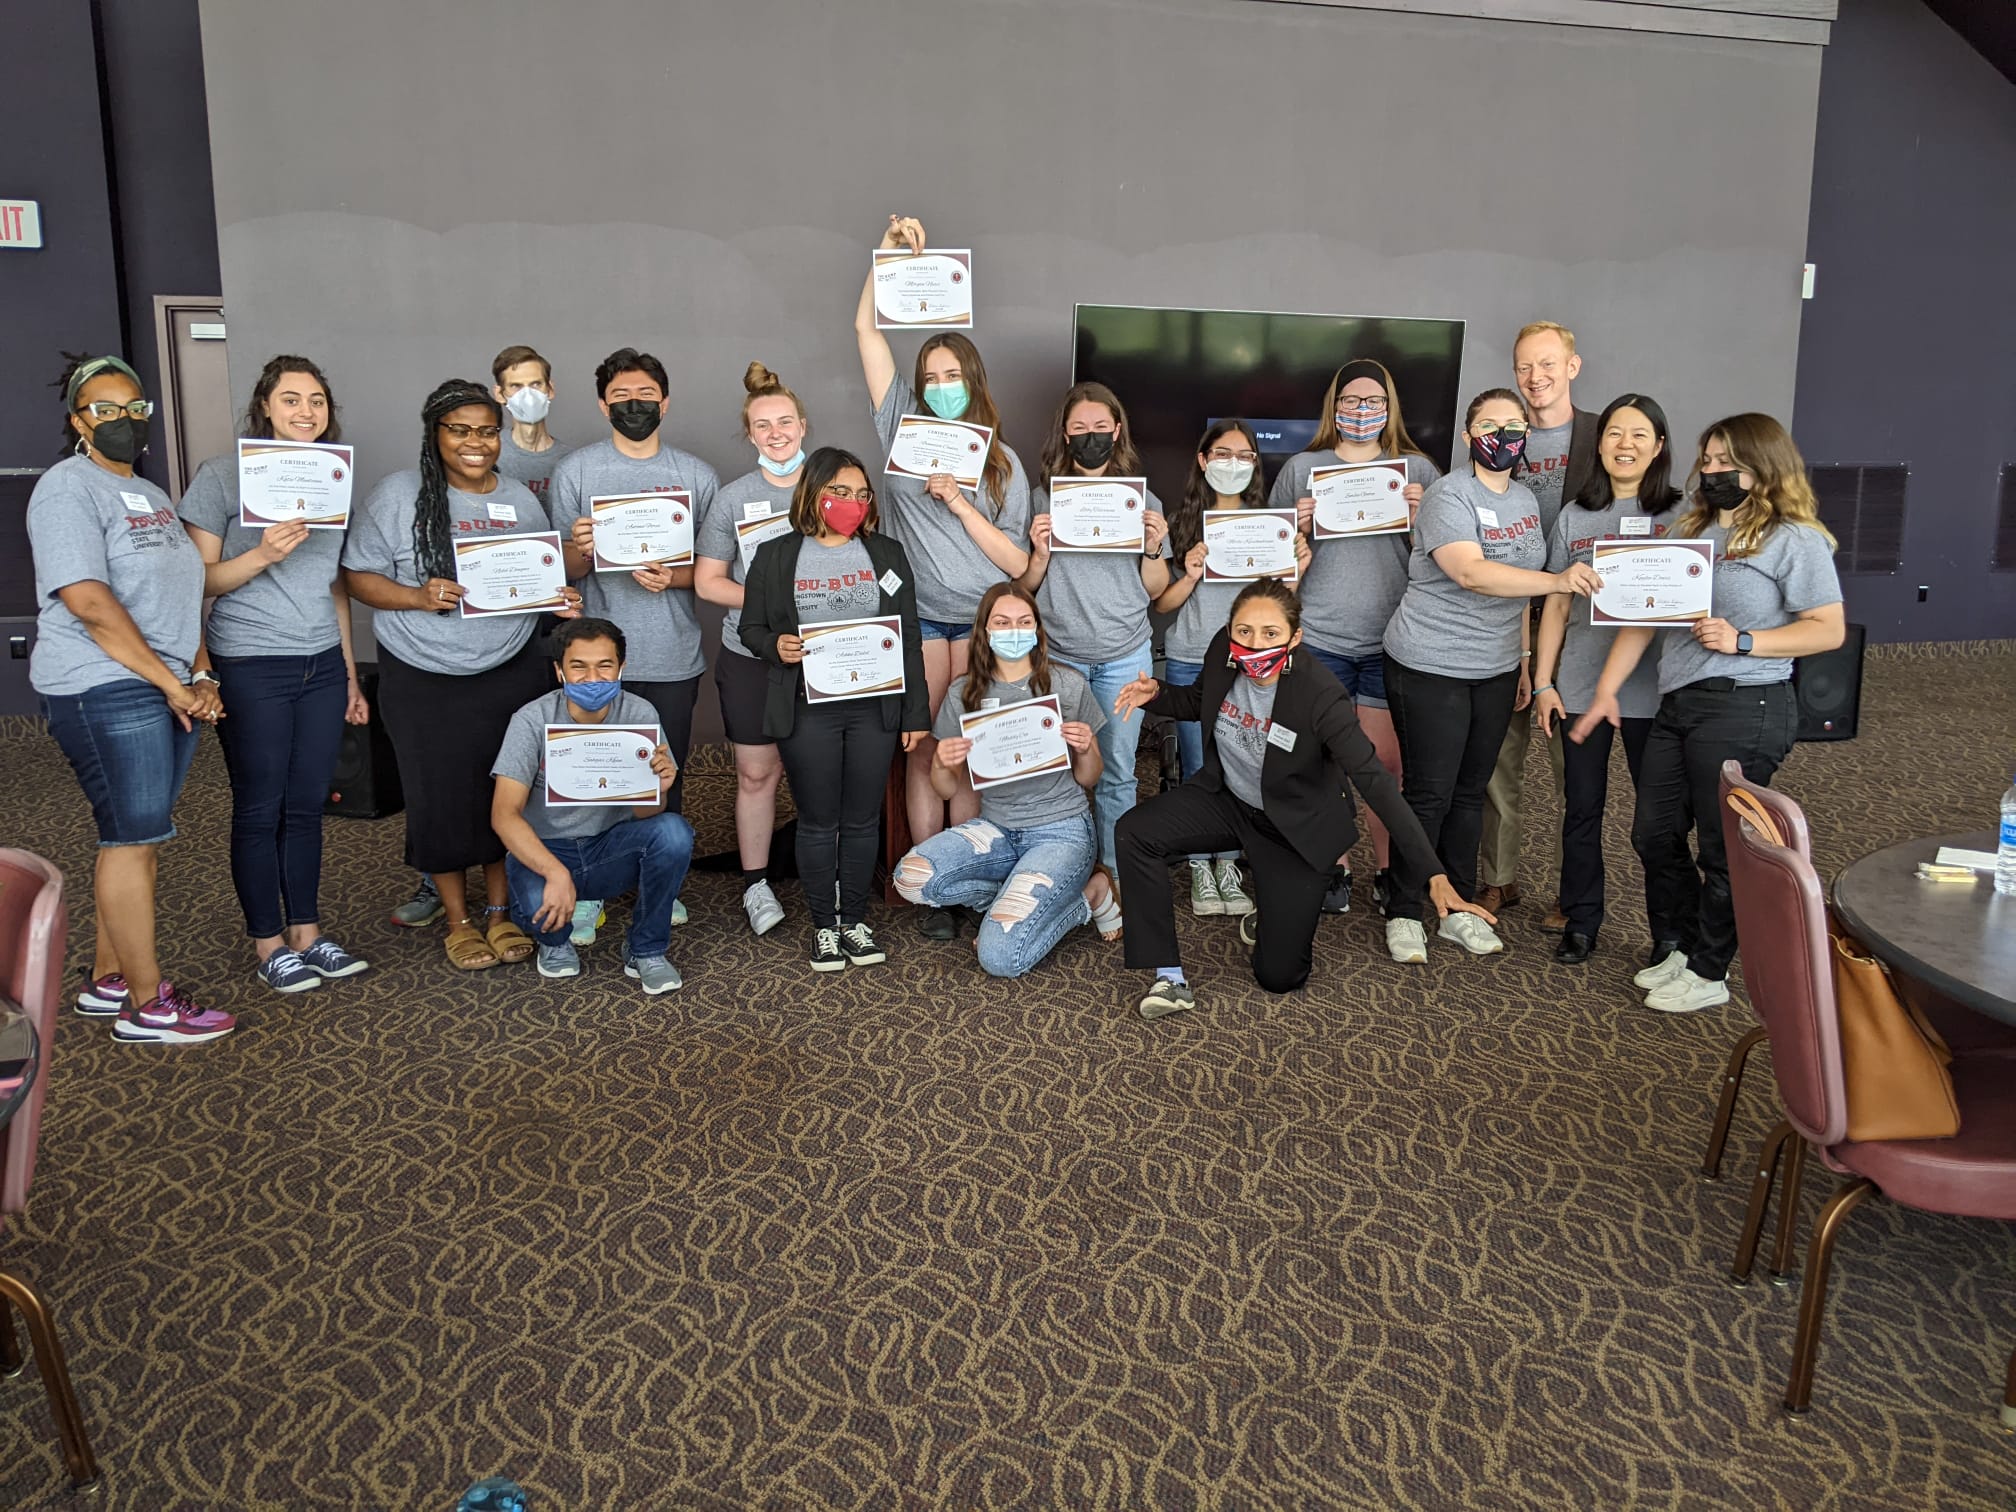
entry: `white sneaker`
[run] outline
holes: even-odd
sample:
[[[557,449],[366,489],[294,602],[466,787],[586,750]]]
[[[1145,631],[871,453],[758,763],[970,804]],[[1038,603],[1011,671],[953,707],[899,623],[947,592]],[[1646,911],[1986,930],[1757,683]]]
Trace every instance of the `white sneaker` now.
[[[1686,1013],[1725,1004],[1730,1000],[1726,981],[1703,979],[1684,966],[1677,975],[1652,990],[1644,999],[1644,1006],[1665,1013]]]
[[[1425,963],[1427,959],[1426,936],[1423,924],[1418,920],[1398,918],[1386,921],[1386,939],[1390,956],[1396,962],[1404,964]]]
[[[1221,916],[1225,910],[1217,888],[1211,862],[1193,860],[1190,864],[1192,876],[1191,883],[1191,905],[1194,916]]]
[[[760,879],[745,889],[742,901],[752,932],[758,936],[764,935],[784,918],[784,910],[767,881]]]
[[[1676,949],[1656,964],[1640,970],[1633,977],[1634,985],[1649,992],[1671,981],[1687,969],[1688,957],[1685,951]]]
[[[1252,912],[1255,906],[1253,902],[1243,889],[1240,871],[1235,862],[1227,860],[1217,863],[1215,882],[1221,902],[1221,912],[1226,915],[1244,915]]]
[[[1474,956],[1503,952],[1504,942],[1483,919],[1475,915],[1461,912],[1452,912],[1441,921],[1438,933],[1441,938],[1452,940]]]

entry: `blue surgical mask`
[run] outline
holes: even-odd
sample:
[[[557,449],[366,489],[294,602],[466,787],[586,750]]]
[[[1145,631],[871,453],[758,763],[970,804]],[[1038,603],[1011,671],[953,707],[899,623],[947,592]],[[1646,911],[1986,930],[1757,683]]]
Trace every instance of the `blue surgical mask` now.
[[[963,416],[969,406],[970,400],[967,388],[962,379],[948,383],[926,384],[923,395],[926,404],[940,419],[955,420]]]
[[[773,459],[759,450],[758,455],[759,463],[763,470],[774,476],[782,477],[792,474],[803,464],[806,455],[802,445],[793,456],[780,462]]]
[[[578,708],[588,712],[598,712],[612,705],[623,691],[621,682],[614,680],[591,680],[564,684],[563,690],[567,699]]]
[[[1038,632],[1033,629],[989,630],[988,635],[990,647],[998,658],[1008,661],[1020,660],[1031,655],[1038,644]]]

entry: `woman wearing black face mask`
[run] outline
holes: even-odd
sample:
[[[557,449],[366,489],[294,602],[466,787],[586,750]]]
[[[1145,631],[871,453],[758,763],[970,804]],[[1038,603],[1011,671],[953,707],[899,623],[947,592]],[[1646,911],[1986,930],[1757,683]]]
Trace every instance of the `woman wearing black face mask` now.
[[[30,673],[55,737],[93,808],[99,846],[94,881],[97,933],[90,981],[76,1003],[85,1015],[116,1016],[115,1039],[186,1044],[215,1038],[235,1028],[233,1016],[201,1007],[162,978],[155,948],[154,909],[157,847],[176,835],[172,814],[195,750],[195,722],[222,718],[222,703],[200,640],[204,565],[164,492],[133,471],[146,443],[152,409],[132,368],[116,357],[73,358],[59,381],[65,404],[66,457],[41,475],[31,497],[26,517],[40,610]]]
[[[1586,564],[1575,563],[1559,574],[1544,571],[1547,549],[1537,497],[1511,476],[1529,432],[1523,403],[1513,391],[1495,388],[1478,395],[1468,407],[1463,434],[1470,460],[1427,488],[1416,518],[1405,592],[1384,636],[1387,689],[1406,775],[1405,798],[1461,895],[1474,895],[1485,792],[1512,715],[1530,701],[1528,600],[1540,595],[1591,592],[1601,582]],[[1420,904],[1420,878],[1402,872],[1387,924],[1388,953],[1399,963],[1425,963],[1427,945]],[[1438,932],[1474,955],[1501,951],[1504,945],[1494,931],[1467,912],[1445,916]]]
[[[1380,817],[1438,915],[1491,917],[1460,897],[1443,874],[1431,844],[1358,722],[1352,701],[1334,675],[1302,649],[1301,606],[1292,586],[1265,579],[1245,586],[1233,603],[1229,625],[1210,642],[1198,683],[1168,687],[1145,675],[1121,691],[1115,709],[1124,720],[1140,707],[1175,720],[1202,720],[1203,763],[1195,778],[1136,807],[1119,824],[1120,877],[1129,905],[1124,957],[1129,967],[1156,971],[1156,981],[1137,1009],[1151,1020],[1196,1006],[1179,960],[1170,877],[1170,862],[1191,853],[1243,849],[1253,864],[1258,919],[1251,961],[1257,983],[1268,992],[1290,992],[1307,982],[1313,962],[1313,940],[1332,865],[1357,839],[1352,785]]]

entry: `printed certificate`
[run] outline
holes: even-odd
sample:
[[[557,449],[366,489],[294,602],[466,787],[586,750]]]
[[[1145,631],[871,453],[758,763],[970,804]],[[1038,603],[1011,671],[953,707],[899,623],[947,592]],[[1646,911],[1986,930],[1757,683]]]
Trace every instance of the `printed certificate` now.
[[[1144,551],[1148,493],[1145,477],[1102,477],[1080,478],[1054,477],[1048,487],[1052,534],[1051,552],[1117,552],[1139,554]]]
[[[968,249],[875,249],[871,255],[877,329],[896,329],[916,327],[965,328],[973,327],[972,254]]]
[[[456,580],[466,591],[460,602],[461,617],[468,618],[491,615],[538,613],[565,606],[565,568],[559,534],[551,532],[455,540],[454,547]]]
[[[736,532],[741,563],[745,576],[751,567],[758,548],[765,542],[773,538],[790,533],[794,530],[789,512],[785,511],[746,519],[737,523]]]
[[[1207,547],[1205,581],[1247,581],[1271,576],[1294,581],[1299,577],[1295,546],[1298,522],[1295,510],[1244,509],[1203,512],[1202,537]]]
[[[663,738],[659,727],[620,727],[605,725],[551,724],[544,725],[545,804],[548,808],[579,806],[634,806],[658,803],[660,794],[658,775],[650,768],[651,757]]]
[[[590,498],[594,548],[593,570],[597,572],[631,571],[641,567],[676,567],[692,565],[694,559],[695,513],[688,490],[677,488],[666,491]]]
[[[918,415],[906,415],[899,420],[898,433],[886,459],[885,475],[927,479],[935,473],[949,473],[963,488],[978,489],[994,433],[988,427]]]
[[[354,449],[346,445],[241,438],[238,442],[239,524],[255,529],[298,520],[312,529],[346,529],[351,508]]]
[[[1404,495],[1407,480],[1404,460],[1382,460],[1317,467],[1310,472],[1310,493],[1315,502],[1312,537],[1317,540],[1406,532],[1411,528],[1410,511]]]
[[[1070,771],[1071,754],[1062,734],[1063,719],[1057,697],[1053,695],[958,715],[962,734],[973,742],[966,764],[972,786],[977,792],[1024,779]]]
[[[1593,543],[1591,564],[1603,581],[1601,589],[1590,597],[1590,623],[1595,626],[1658,626],[1688,623],[1711,617],[1715,546],[1712,540],[1661,540],[1607,540]]]
[[[809,624],[800,627],[805,653],[802,665],[807,703],[819,703],[899,693],[906,689],[901,619],[891,616]]]

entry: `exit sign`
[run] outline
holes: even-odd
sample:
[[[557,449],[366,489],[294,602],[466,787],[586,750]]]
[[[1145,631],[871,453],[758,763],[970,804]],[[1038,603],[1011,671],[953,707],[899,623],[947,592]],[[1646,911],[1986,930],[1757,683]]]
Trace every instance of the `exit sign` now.
[[[40,248],[43,244],[38,201],[0,199],[0,249],[25,249]]]

